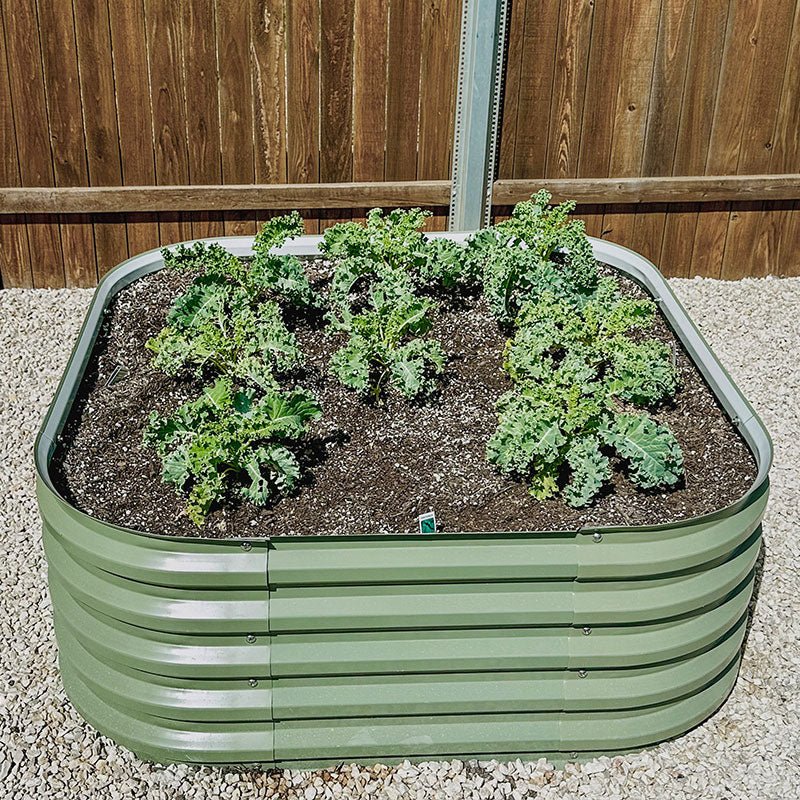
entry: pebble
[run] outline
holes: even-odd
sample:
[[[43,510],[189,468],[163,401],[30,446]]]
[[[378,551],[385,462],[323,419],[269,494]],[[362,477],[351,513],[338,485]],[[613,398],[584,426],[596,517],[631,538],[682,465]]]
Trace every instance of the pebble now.
[[[740,676],[730,698],[715,716],[684,736],[641,752],[563,765],[544,760],[508,762],[461,760],[332,766],[327,770],[254,772],[182,765],[162,766],[143,762],[84,723],[66,697],[59,678],[34,485],[31,447],[43,414],[59,379],[92,293],[86,290],[0,290],[0,594],[0,796],[5,800],[73,798],[168,798],[244,800],[274,796],[302,800],[365,797],[396,800],[439,798],[631,799],[778,800],[795,797],[800,780],[800,575],[795,567],[800,560],[800,505],[800,361],[800,278],[770,278],[725,282],[702,279],[677,279],[671,283],[693,319],[763,419],[775,442],[775,461],[771,474],[772,494],[764,522],[766,556]]]

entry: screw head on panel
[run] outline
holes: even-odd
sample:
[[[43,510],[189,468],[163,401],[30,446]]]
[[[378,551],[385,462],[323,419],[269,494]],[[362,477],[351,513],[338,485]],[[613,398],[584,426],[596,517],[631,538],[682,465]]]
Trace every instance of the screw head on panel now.
[[[252,544],[249,542],[242,542],[241,545],[242,549],[246,551],[250,551],[252,548]]]
[[[581,668],[578,672],[578,676],[581,678],[586,678],[588,674],[587,670]]]
[[[254,644],[256,641],[256,636],[252,634],[248,634],[246,637],[246,641],[250,644]]]
[[[598,531],[597,531],[593,533],[592,537],[593,541],[597,543],[601,542],[603,538],[602,534]]]
[[[250,678],[248,682],[250,687],[254,688],[258,686],[258,680],[253,678]]]
[[[592,628],[587,626],[583,627],[582,631],[584,635],[590,635],[592,632]]]

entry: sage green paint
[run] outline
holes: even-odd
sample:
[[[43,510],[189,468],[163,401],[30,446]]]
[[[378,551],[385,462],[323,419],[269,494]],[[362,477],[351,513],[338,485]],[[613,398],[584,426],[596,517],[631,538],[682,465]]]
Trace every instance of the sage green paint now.
[[[648,528],[590,528],[579,531],[385,536],[284,537],[262,530],[257,537],[227,540],[148,535],[101,522],[75,509],[54,490],[48,466],[109,302],[121,287],[162,265],[158,252],[142,255],[111,271],[101,283],[36,445],[37,487],[62,676],[68,695],[88,722],[145,758],[163,761],[310,767],[350,760],[446,757],[550,758],[627,751],[680,735],[719,708],[735,682],[756,575],[772,448],[762,424],[712,354],[654,267],[640,257],[613,244],[594,242],[598,257],[627,273],[649,290],[753,451],[760,471],[742,500],[709,516]],[[239,255],[249,254],[252,238],[234,237],[220,242]],[[300,254],[315,252],[318,237],[303,237],[285,248]]]

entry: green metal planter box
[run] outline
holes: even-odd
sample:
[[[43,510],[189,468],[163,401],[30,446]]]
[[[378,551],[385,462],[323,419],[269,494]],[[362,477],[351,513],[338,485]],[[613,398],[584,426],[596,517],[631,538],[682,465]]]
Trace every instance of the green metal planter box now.
[[[761,521],[767,501],[771,443],[761,422],[701,338],[658,271],[647,260],[617,245],[593,240],[597,257],[641,283],[652,295],[751,448],[759,466],[756,481],[740,501],[711,515],[662,526],[520,533],[211,539],[152,536],[107,524],[76,510],[54,490],[48,465],[110,300],[126,284],[163,266],[157,250],[131,259],[110,272],[99,286],[73,354],[36,443],[38,491],[63,682],[77,709],[101,731],[146,759],[288,767],[409,758],[582,757],[643,747],[681,734],[707,718],[724,702],[737,676],[761,540]],[[304,237],[283,249],[298,254],[315,252],[319,237]],[[219,240],[237,255],[249,254],[252,237]]]

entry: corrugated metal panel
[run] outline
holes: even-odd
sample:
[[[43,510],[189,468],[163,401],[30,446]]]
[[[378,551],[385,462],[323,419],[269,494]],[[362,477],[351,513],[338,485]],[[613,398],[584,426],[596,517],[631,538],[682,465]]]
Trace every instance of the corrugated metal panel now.
[[[114,272],[100,288],[37,444],[38,492],[63,681],[80,713],[103,732],[147,758],[156,760],[303,766],[347,760],[461,756],[496,757],[615,752],[654,743],[686,731],[721,705],[735,680],[754,582],[768,488],[769,442],[762,426],[698,337],[687,332],[685,342],[730,413],[738,418],[759,462],[759,479],[742,501],[715,514],[666,527],[629,529],[551,533],[276,538],[231,541],[148,536],[99,522],[79,512],[57,495],[48,476],[48,462],[100,323],[102,307],[132,277],[158,267],[152,254]],[[630,255],[614,247],[606,253],[665,299],[661,306],[681,332],[691,328],[671,294]],[[233,250],[245,252],[251,240],[234,239]]]

